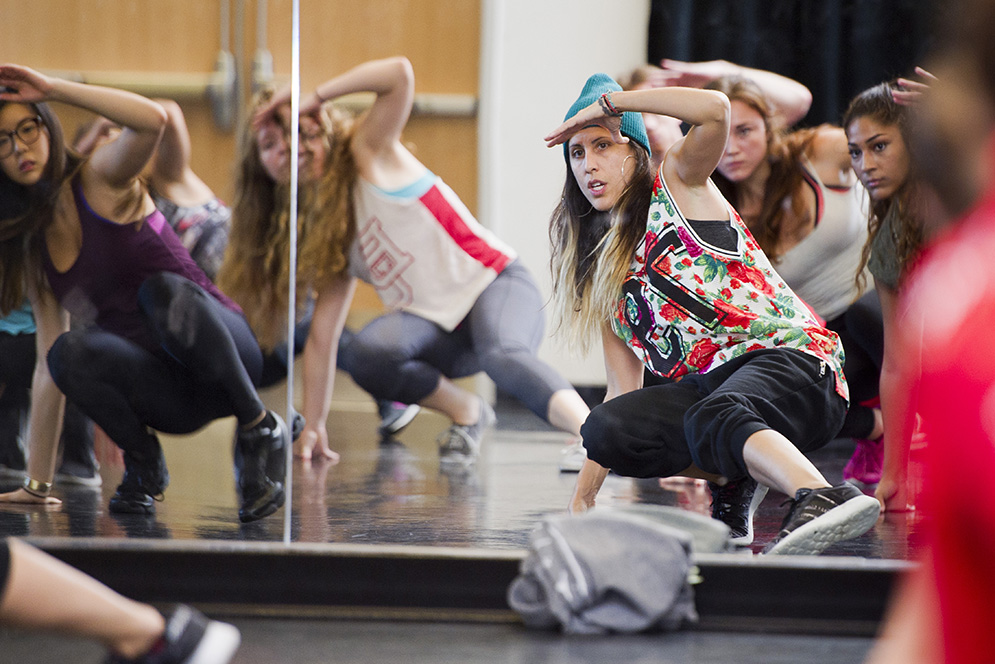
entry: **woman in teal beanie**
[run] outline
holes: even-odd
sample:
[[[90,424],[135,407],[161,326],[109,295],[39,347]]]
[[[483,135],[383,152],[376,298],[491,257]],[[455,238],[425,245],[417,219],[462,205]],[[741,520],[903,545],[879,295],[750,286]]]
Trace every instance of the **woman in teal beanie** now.
[[[550,220],[555,308],[578,340],[586,343],[601,334],[608,377],[607,401],[594,409],[581,431],[588,457],[569,508],[577,513],[592,508],[608,469],[629,477],[690,476],[712,482],[713,515],[729,525],[734,542],[746,545],[753,542],[752,516],[768,485],[794,498],[780,532],[767,548],[769,553],[819,553],[834,542],[857,537],[871,528],[880,512],[877,501],[848,484],[832,487],[804,454],[831,441],[841,426],[849,403],[838,336],[824,328],[776,273],[742,221],[709,178],[725,150],[731,104],[723,93],[680,87],[625,91],[604,73],[590,77],[561,125],[546,137],[548,147],[563,144],[568,168],[562,197]],[[673,116],[692,126],[686,136],[673,145],[654,174],[640,112]],[[643,387],[643,367],[666,380],[662,385]]]

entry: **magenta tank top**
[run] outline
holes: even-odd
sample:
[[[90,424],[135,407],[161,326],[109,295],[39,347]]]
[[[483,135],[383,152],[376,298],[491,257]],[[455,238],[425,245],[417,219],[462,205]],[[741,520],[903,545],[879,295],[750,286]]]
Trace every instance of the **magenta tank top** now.
[[[228,309],[241,313],[241,309],[211,282],[193,260],[161,213],[157,209],[140,223],[117,224],[95,213],[85,199],[78,176],[72,183],[72,190],[82,229],[82,247],[74,264],[65,272],[57,271],[43,241],[43,265],[52,290],[63,307],[82,323],[93,323],[103,329],[131,340],[149,350],[155,350],[158,346],[138,305],[137,293],[140,286],[148,277],[161,272],[176,273],[196,283]]]

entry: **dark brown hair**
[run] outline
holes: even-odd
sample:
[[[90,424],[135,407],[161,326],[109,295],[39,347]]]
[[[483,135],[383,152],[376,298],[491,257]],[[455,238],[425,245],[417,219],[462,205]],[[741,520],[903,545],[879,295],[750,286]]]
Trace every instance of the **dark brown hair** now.
[[[61,123],[47,103],[24,104],[30,107],[40,116],[49,141],[49,157],[39,182],[31,186],[19,185],[0,173],[0,312],[4,315],[23,304],[29,283],[39,285],[44,283],[40,257],[45,231],[53,221],[56,204],[63,184],[75,174],[83,163],[83,159],[67,148]],[[15,102],[0,102],[1,108]]]
[[[892,230],[895,234],[900,274],[904,276],[922,249],[924,239],[923,224],[919,212],[922,206],[919,200],[919,189],[914,172],[910,172],[906,180],[891,197],[883,200],[871,201],[868,224],[868,237],[863,248],[861,262],[857,276],[858,285],[862,285],[864,270],[870,257],[871,247],[884,219],[894,209],[898,223]],[[907,150],[910,144],[909,135],[909,108],[894,102],[893,91],[901,88],[895,82],[885,82],[863,91],[852,100],[843,117],[844,130],[848,133],[852,123],[861,118],[867,118],[885,126],[898,128]]]

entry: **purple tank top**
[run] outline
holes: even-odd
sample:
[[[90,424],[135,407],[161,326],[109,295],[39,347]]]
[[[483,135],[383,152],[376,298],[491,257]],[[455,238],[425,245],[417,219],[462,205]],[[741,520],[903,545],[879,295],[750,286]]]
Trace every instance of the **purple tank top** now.
[[[211,282],[193,260],[161,213],[156,210],[139,223],[117,224],[95,213],[85,199],[78,176],[71,184],[82,230],[82,247],[74,264],[65,272],[57,271],[43,241],[43,264],[50,286],[63,307],[78,319],[129,339],[151,351],[158,347],[138,306],[137,291],[146,278],[161,272],[174,272],[196,283],[228,309],[241,313],[241,309]]]

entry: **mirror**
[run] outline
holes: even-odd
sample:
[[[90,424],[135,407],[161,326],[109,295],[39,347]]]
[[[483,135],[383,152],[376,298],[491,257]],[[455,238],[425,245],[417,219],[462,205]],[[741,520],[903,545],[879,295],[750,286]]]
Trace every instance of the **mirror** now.
[[[36,2],[5,4],[0,36],[5,46],[4,61],[18,63],[64,78],[126,89],[151,97],[176,100],[191,140],[190,168],[221,201],[231,204],[234,197],[234,176],[239,125],[255,86],[267,84],[285,85],[291,78],[292,0],[227,0],[166,2],[78,0],[43,0]],[[107,511],[107,500],[122,477],[121,452],[98,430],[94,449],[102,468],[105,483],[101,490],[69,485],[60,493],[67,505],[62,511],[5,510],[0,518],[10,522],[6,534],[172,537],[281,538],[283,523],[278,515],[246,531],[239,529],[231,456],[234,418],[215,421],[193,436],[161,436],[172,479],[168,492],[169,508],[192,514],[204,504],[208,517],[190,522],[189,533],[167,524],[162,514],[145,522],[113,518]],[[62,104],[52,106],[62,123],[67,141],[72,141],[77,128],[93,119],[93,114]],[[288,397],[281,383],[260,393],[268,407],[283,415]],[[77,507],[91,516],[80,520],[67,518]],[[199,246],[191,251],[196,259]]]
[[[646,54],[642,43],[627,39],[576,57],[566,30],[551,31],[529,13],[528,3],[448,0],[384,0],[343,2],[301,0],[301,90],[306,92],[333,75],[366,60],[403,53],[413,62],[416,79],[416,108],[403,137],[419,159],[451,186],[483,223],[512,245],[548,295],[546,223],[561,186],[563,163],[542,146],[540,138],[554,126],[588,73],[623,71]],[[450,545],[505,549],[522,547],[536,518],[565,506],[576,476],[557,473],[558,453],[566,437],[549,430],[530,414],[514,409],[523,431],[506,429],[478,471],[461,477],[439,473],[433,439],[448,423],[430,412],[418,415],[399,445],[376,445],[376,410],[372,400],[339,371],[330,425],[332,448],[350,456],[339,465],[294,463],[294,513],[288,517],[291,541]],[[281,83],[290,79],[292,0],[175,1],[170,3],[40,0],[6,9],[0,32],[7,59],[48,71],[117,72],[136,86],[168,78],[148,76],[149,72],[168,72],[192,135],[192,167],[223,200],[232,201],[236,134],[224,128],[232,116],[219,86],[214,104],[202,93],[205,85],[235,69],[238,100],[247,100],[250,77],[272,71]],[[66,492],[67,503],[89,509],[91,521],[70,520],[64,511],[0,510],[0,534],[275,541],[284,539],[284,520],[276,516],[239,526],[230,459],[232,422],[217,422],[195,436],[163,438],[173,482],[155,520],[116,519],[105,511],[107,498],[121,475],[110,445],[101,450],[106,471],[103,492]],[[597,354],[582,360],[547,341],[541,354],[575,384],[597,386],[601,360]],[[613,487],[618,502],[680,500],[646,484],[624,480]],[[348,325],[360,327],[382,310],[373,290],[361,285],[350,310]],[[885,527],[899,531],[878,554],[904,557],[904,515]],[[621,35],[645,34],[646,14],[622,12]],[[266,403],[283,413],[288,396],[280,385],[263,392]],[[230,43],[220,39],[223,6],[230,6]],[[83,119],[60,107],[68,134]],[[539,471],[529,476],[515,459],[537,460]],[[297,362],[295,399],[300,403],[301,369]],[[492,386],[473,380],[469,386],[486,392]],[[271,61],[260,48],[262,32]],[[595,16],[601,5],[585,1]]]

